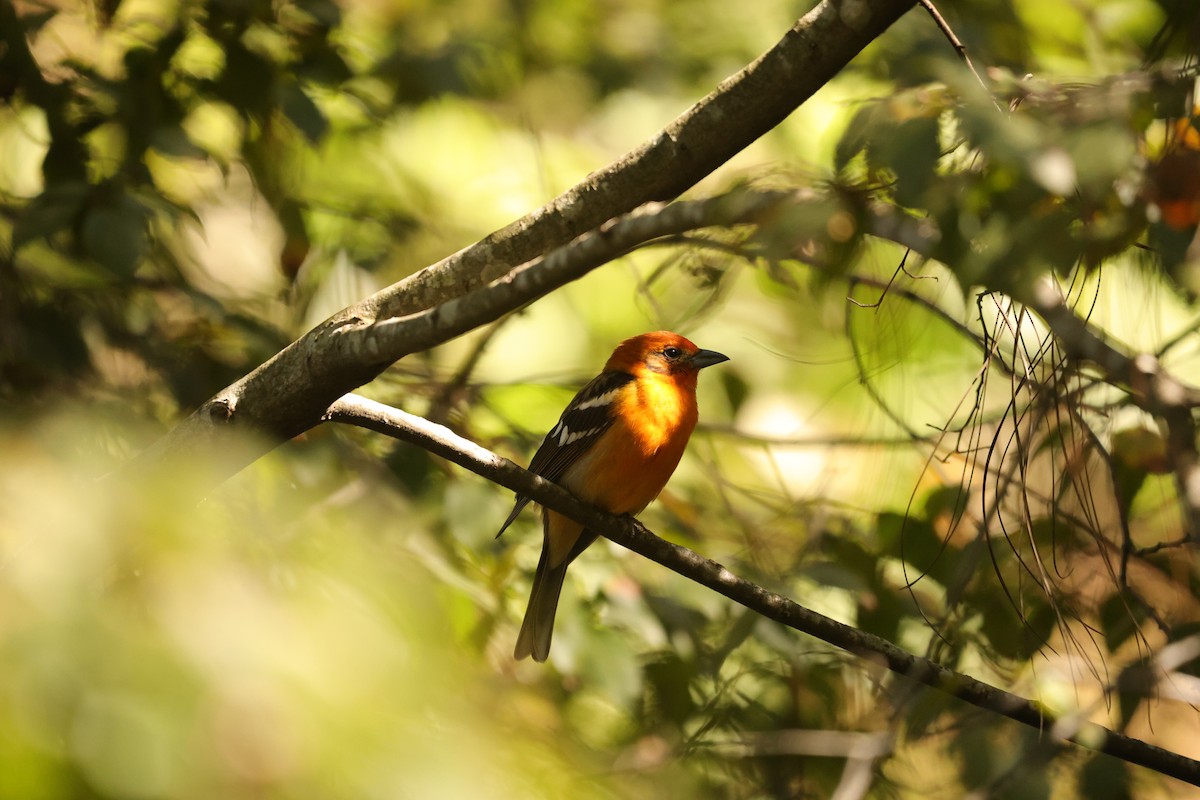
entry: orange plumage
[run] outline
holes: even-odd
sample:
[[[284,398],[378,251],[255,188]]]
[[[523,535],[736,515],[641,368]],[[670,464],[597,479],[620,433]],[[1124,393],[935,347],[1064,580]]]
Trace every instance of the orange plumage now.
[[[613,514],[637,514],[658,496],[678,464],[697,421],[696,384],[699,369],[728,360],[723,354],[701,349],[679,334],[661,331],[628,338],[617,347],[602,372],[575,396],[530,462],[530,470],[557,483],[589,503]],[[536,661],[544,661],[549,653],[554,617],[567,566],[598,537],[580,524],[551,510],[543,510],[543,548],[525,617],[513,655],[519,659],[532,655]],[[521,495],[501,529],[502,534],[529,500]]]

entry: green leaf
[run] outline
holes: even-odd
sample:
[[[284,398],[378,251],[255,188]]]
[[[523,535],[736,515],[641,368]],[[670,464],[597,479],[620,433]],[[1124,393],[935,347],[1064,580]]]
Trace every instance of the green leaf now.
[[[865,583],[874,581],[878,571],[879,560],[876,554],[868,551],[860,542],[849,536],[830,537],[826,545],[832,561],[839,565],[845,570],[851,571]]]
[[[1099,616],[1101,629],[1105,637],[1108,648],[1113,651],[1130,638],[1138,630],[1138,624],[1145,615],[1139,606],[1130,606],[1122,595],[1116,593],[1109,596],[1101,606]]]
[[[1194,636],[1200,636],[1200,622],[1188,622],[1173,627],[1169,639],[1171,643],[1179,642]],[[1178,665],[1175,671],[1195,677],[1200,677],[1200,658],[1194,658]]]
[[[991,647],[1000,657],[1018,660],[1028,658],[1047,642],[1054,627],[1057,618],[1051,605],[1044,597],[1032,595],[1021,600],[1017,608],[998,589],[988,595],[977,593],[972,599],[973,604],[981,609],[984,623],[981,633],[986,637]]]
[[[878,162],[886,166],[897,176],[894,191],[896,200],[902,205],[912,207],[926,205],[925,193],[936,176],[936,167],[940,154],[938,138],[938,120],[934,117],[917,117],[903,122],[890,131],[888,137],[882,142],[878,152]]]
[[[1128,800],[1132,799],[1129,771],[1125,763],[1109,756],[1098,754],[1089,760],[1080,772],[1079,783],[1079,796],[1101,800]]]
[[[877,104],[871,103],[858,110],[847,126],[835,149],[835,165],[838,171],[843,170],[853,158],[867,147],[872,133],[876,125],[879,112]]]
[[[89,190],[88,184],[81,182],[66,182],[51,185],[25,208],[17,219],[14,226],[12,246],[15,251],[34,240],[46,238],[59,231],[73,226],[80,212]]]
[[[306,56],[302,64],[298,68],[296,74],[306,80],[331,86],[336,86],[354,77],[354,73],[341,56],[335,50],[323,49]]]
[[[732,369],[720,371],[719,381],[724,391],[732,411],[736,414],[741,408],[750,394],[750,386],[739,371]]]
[[[132,276],[140,261],[145,248],[145,234],[146,210],[132,198],[122,194],[112,202],[90,208],[85,214],[80,234],[82,246],[86,254],[114,275],[125,277]]]
[[[898,557],[911,566],[909,581],[926,574],[943,585],[953,572],[960,555],[959,549],[946,543],[929,522],[916,516],[905,516],[890,512],[879,515],[876,532],[881,541],[881,552]]]
[[[656,655],[644,667],[645,678],[651,693],[651,702],[661,717],[679,726],[683,725],[697,709],[689,688],[696,676],[694,665],[684,661],[674,651],[667,651]]]
[[[800,574],[823,586],[848,590],[856,593],[864,591],[868,588],[868,584],[861,575],[841,564],[833,561],[822,561],[807,564],[799,570]]]
[[[1118,731],[1126,730],[1134,715],[1147,697],[1155,692],[1155,677],[1150,673],[1154,668],[1149,666],[1146,660],[1138,660],[1123,668],[1117,678],[1115,696],[1117,701],[1118,723],[1116,727]]]
[[[276,65],[268,59],[246,47],[239,40],[228,45],[225,55],[226,59],[225,69],[215,85],[216,94],[235,108],[243,116],[251,118],[262,118],[271,107],[272,97],[271,89],[276,77]]]
[[[42,30],[44,26],[59,13],[57,9],[49,9],[45,10],[24,10],[21,15],[20,22],[26,36],[31,38]]]
[[[297,84],[288,84],[282,88],[281,104],[283,112],[287,117],[306,137],[311,143],[316,144],[327,132],[329,125],[325,116],[311,98]]]
[[[207,151],[192,142],[183,128],[179,125],[162,125],[157,128],[152,136],[151,145],[157,151],[165,155],[178,158],[201,159],[207,156]]]
[[[942,514],[948,514],[950,518],[956,520],[962,516],[965,511],[967,502],[970,498],[968,492],[958,485],[948,485],[931,490],[926,496],[923,511],[926,518],[933,519]]]
[[[332,0],[299,0],[296,4],[298,8],[327,30],[336,27],[342,20],[341,10],[338,4]]]
[[[896,641],[901,621],[907,613],[913,611],[913,601],[907,590],[897,592],[877,583],[870,591],[858,593],[857,618],[859,628],[890,641]]]

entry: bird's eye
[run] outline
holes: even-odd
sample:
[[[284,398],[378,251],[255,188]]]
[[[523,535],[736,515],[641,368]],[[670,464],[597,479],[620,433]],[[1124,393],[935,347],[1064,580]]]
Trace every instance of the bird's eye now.
[[[665,357],[672,360],[678,358],[682,355],[682,351],[679,347],[670,346],[665,348],[662,352]]]

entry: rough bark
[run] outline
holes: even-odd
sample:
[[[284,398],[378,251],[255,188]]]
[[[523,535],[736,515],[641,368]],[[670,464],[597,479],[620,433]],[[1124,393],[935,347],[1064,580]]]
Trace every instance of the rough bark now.
[[[787,32],[781,41],[631,153],[592,175],[548,204],[473,245],[334,315],[239,381],[216,394],[136,460],[131,470],[158,470],[173,459],[231,451],[234,431],[256,443],[228,454],[210,480],[216,484],[272,448],[317,424],[323,411],[338,397],[368,382],[401,357],[441,343],[470,329],[458,324],[437,325],[438,306],[465,296],[645,203],[676,197],[784,119],[912,6],[915,0],[823,0]],[[514,305],[496,304],[491,313],[471,318],[479,326],[559,286],[563,281],[523,278],[539,288]],[[433,334],[405,340],[420,327],[407,318],[427,311]],[[526,271],[547,268],[548,259],[530,265]],[[212,486],[196,486],[198,494],[206,493]]]

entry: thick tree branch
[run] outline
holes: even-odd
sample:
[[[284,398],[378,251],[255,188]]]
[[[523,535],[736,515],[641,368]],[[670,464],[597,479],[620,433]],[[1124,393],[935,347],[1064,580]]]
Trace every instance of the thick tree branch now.
[[[704,201],[682,201],[668,205],[654,203],[614,220],[539,259],[522,266],[488,286],[424,311],[401,317],[380,319],[355,315],[330,321],[289,347],[255,371],[216,396],[137,459],[131,469],[157,470],[164,460],[178,458],[193,462],[221,434],[220,428],[234,428],[251,436],[240,439],[237,450],[225,453],[219,468],[237,470],[281,442],[318,424],[325,409],[345,390],[367,382],[390,364],[408,354],[426,350],[501,317],[645,243],[663,237],[708,227],[753,223],[795,197],[788,193],[742,191]],[[201,496],[212,487],[196,484],[195,491]],[[213,484],[227,476],[212,474]]]
[[[914,0],[823,0],[792,27],[776,45],[734,75],[635,150],[590,176],[546,205],[471,246],[386,289],[376,296],[380,313],[390,316],[412,313],[484,285],[510,269],[566,243],[610,219],[648,202],[673,200],[781,122],[849,63],[855,55],[916,4]]]
[[[913,5],[916,0],[824,0],[794,25],[776,46],[732,77],[639,148],[591,176],[545,206],[462,251],[334,315],[234,385],[218,393],[139,458],[133,469],[156,469],[173,457],[228,450],[227,430],[234,427],[257,435],[259,445],[228,458],[211,479],[215,484],[271,448],[317,424],[322,412],[334,399],[370,381],[401,356],[435,345],[467,330],[460,325],[439,324],[435,313],[420,344],[402,338],[423,326],[406,318],[486,285],[505,274],[650,201],[670,199],[696,183],[785,118]],[[345,334],[372,328],[390,317],[399,322],[380,338]],[[478,314],[475,325],[487,323],[516,306],[497,303],[490,314]],[[518,306],[539,296],[536,292],[517,300]],[[555,288],[550,280],[539,291]]]
[[[357,395],[346,395],[331,405],[323,418],[362,427],[417,445],[587,525],[607,538],[729,598],[770,619],[875,662],[911,680],[939,690],[971,704],[1071,742],[1200,786],[1200,762],[1080,719],[1055,719],[1030,701],[907,652],[886,641],[812,611],[731,573],[727,568],[684,547],[662,540],[630,517],[614,517],[585,504],[561,488],[439,425]]]

